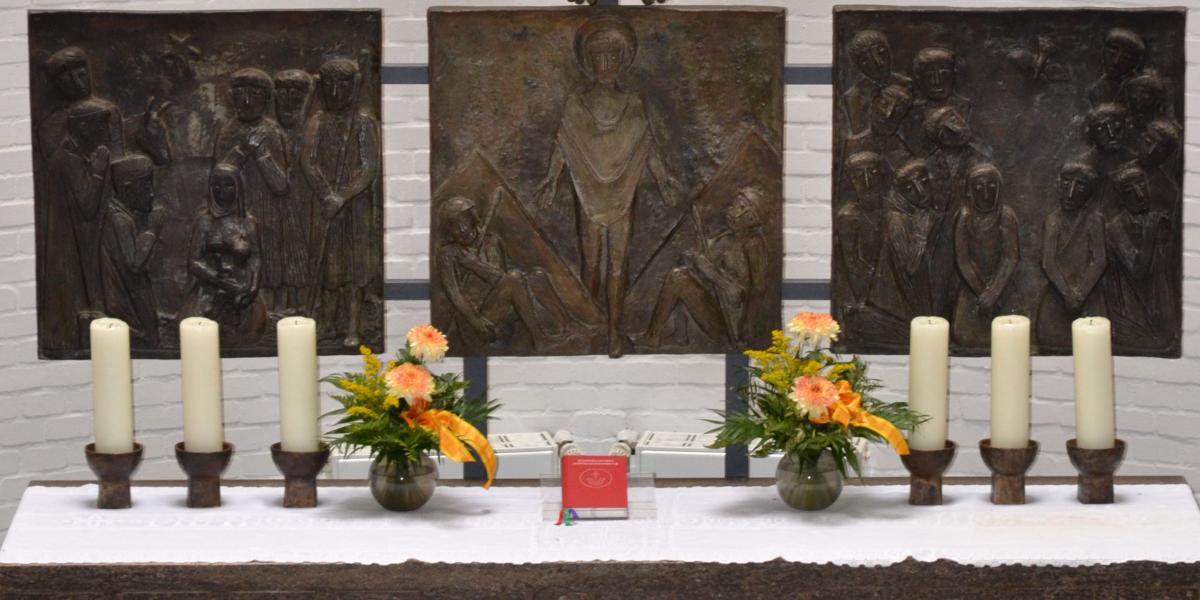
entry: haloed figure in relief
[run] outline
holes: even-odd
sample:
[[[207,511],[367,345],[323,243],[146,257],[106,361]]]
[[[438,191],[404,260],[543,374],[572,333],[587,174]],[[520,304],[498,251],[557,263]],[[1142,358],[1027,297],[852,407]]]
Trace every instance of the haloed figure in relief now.
[[[1119,171],[1113,181],[1120,204],[1120,212],[1109,218],[1105,225],[1109,266],[1104,282],[1105,301],[1113,323],[1114,344],[1126,348],[1144,350],[1160,350],[1171,340],[1167,334],[1175,327],[1173,315],[1166,300],[1171,297],[1170,271],[1174,261],[1170,251],[1174,237],[1170,217],[1164,212],[1151,209],[1155,192],[1146,173],[1140,166],[1132,165]]]
[[[619,78],[634,62],[638,39],[629,25],[615,18],[597,18],[589,21],[576,32],[575,49],[578,65],[590,82],[588,87],[569,95],[565,103],[547,176],[540,186],[541,204],[548,207],[556,198],[561,171],[565,168],[579,202],[579,223],[583,282],[593,296],[600,301],[602,285],[607,302],[609,356],[621,356],[625,351],[625,333],[622,329],[623,308],[628,284],[627,261],[633,230],[633,205],[639,182],[647,168],[656,181],[662,200],[673,207],[680,186],[667,172],[659,152],[643,102],[637,93],[625,90]]]
[[[726,339],[729,345],[745,347],[754,321],[752,312],[760,303],[756,301],[765,288],[767,256],[762,214],[765,209],[765,197],[762,189],[751,185],[739,191],[736,198],[724,212],[727,229],[711,239],[702,239],[700,253],[690,249],[683,254],[683,264],[669,271],[656,302],[649,329],[634,340],[636,344],[652,349],[660,348],[663,330],[676,307],[681,305],[705,333],[713,339]]]
[[[1041,265],[1049,282],[1040,301],[1037,316],[1037,338],[1044,351],[1069,352],[1071,347],[1071,321],[1081,316],[1106,316],[1106,311],[1099,283],[1107,265],[1104,219],[1094,203],[1101,181],[1099,173],[1090,163],[1072,159],[1061,167],[1057,182],[1058,208],[1045,219]]]
[[[1014,211],[1001,202],[1002,176],[993,164],[985,163],[972,168],[967,175],[966,188],[967,204],[958,212],[954,228],[954,245],[957,269],[965,285],[960,287],[953,315],[952,332],[956,342],[965,346],[986,347],[990,342],[991,319],[1007,312],[1005,295],[1019,259],[1019,224]]]
[[[240,345],[252,345],[263,335],[267,319],[266,307],[260,297],[261,275],[261,252],[259,226],[254,216],[248,213],[244,199],[244,184],[241,170],[230,164],[220,164],[213,168],[209,181],[210,190],[207,208],[196,218],[192,230],[189,269],[195,280],[190,300],[182,314],[209,318],[219,323],[222,341]]]
[[[312,193],[312,204],[319,208],[313,224],[314,247],[318,253],[310,258],[316,267],[313,273],[314,296],[321,293],[323,299],[318,303],[327,314],[313,316],[321,321],[335,324],[343,330],[322,330],[322,338],[341,336],[344,347],[357,347],[363,334],[361,317],[367,289],[375,276],[378,259],[373,251],[372,232],[375,181],[379,174],[380,135],[378,122],[357,104],[362,75],[356,62],[346,59],[332,59],[320,66],[318,88],[323,108],[310,116],[305,126],[300,159],[304,174]],[[347,318],[333,318],[345,314]]]
[[[442,288],[454,311],[454,318],[448,334],[461,336],[468,347],[483,347],[503,337],[500,331],[516,321],[529,333],[537,350],[544,351],[565,336],[562,326],[570,317],[545,273],[539,268],[528,273],[508,268],[502,240],[493,235],[483,233],[474,202],[462,196],[448,198],[441,205],[438,215],[442,239],[435,256]],[[537,306],[539,301],[548,317],[543,317]]]

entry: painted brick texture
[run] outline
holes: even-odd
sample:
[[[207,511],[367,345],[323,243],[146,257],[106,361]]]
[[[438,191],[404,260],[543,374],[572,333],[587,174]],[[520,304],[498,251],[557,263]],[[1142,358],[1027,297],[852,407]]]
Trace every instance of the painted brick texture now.
[[[33,216],[25,9],[187,10],[385,7],[385,63],[423,63],[426,59],[425,11],[429,5],[566,5],[565,0],[398,0],[393,2],[282,0],[124,2],[120,1],[0,0],[0,536],[6,527],[29,480],[90,478],[82,450],[91,437],[90,366],[85,362],[39,362],[36,357]],[[570,428],[588,446],[609,443],[622,428],[697,431],[710,427],[703,420],[723,404],[723,362],[720,356],[609,358],[494,359],[490,372],[493,396],[505,404],[492,431]],[[1118,427],[1129,448],[1124,474],[1183,474],[1200,487],[1200,400],[1196,395],[1200,379],[1200,206],[1200,26],[1189,22],[1185,207],[1184,359],[1179,360],[1117,359]],[[831,87],[789,86],[786,92],[785,213],[787,278],[829,277]],[[385,87],[386,271],[390,278],[425,278],[428,274],[428,96],[424,85],[394,85]],[[278,438],[277,377],[273,359],[225,360],[227,437],[239,450],[228,473],[232,477],[276,477],[267,449]],[[137,475],[142,478],[180,478],[171,447],[182,438],[178,364],[172,361],[140,361],[135,364],[137,437],[146,447],[146,460]],[[1062,444],[1074,434],[1071,363],[1068,358],[1034,358],[1033,437],[1044,445],[1034,474],[1072,474]],[[952,470],[956,475],[985,473],[973,444],[988,434],[988,360],[955,359],[952,368],[951,437],[964,446]],[[757,1],[789,8],[787,64],[826,64],[831,61],[831,1]],[[388,345],[394,347],[408,327],[429,318],[426,302],[391,302],[388,306]],[[888,400],[902,400],[908,384],[904,357],[870,357]],[[882,448],[873,453],[874,474],[903,473],[897,459]],[[353,367],[355,360],[322,358],[322,373]],[[1065,3],[1000,1],[988,6],[1069,5]],[[1093,6],[1134,7],[1148,2],[1088,3]],[[978,1],[940,0],[941,5],[972,6]],[[720,0],[689,0],[686,4],[727,5]],[[786,303],[785,314],[801,308],[801,303]],[[1200,0],[1177,3],[1200,9]],[[824,303],[806,303],[807,308],[824,309]],[[445,368],[461,368],[452,359]]]

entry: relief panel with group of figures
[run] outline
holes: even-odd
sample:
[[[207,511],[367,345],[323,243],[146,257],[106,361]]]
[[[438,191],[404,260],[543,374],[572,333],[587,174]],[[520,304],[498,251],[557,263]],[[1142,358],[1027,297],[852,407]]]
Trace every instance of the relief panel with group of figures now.
[[[377,11],[275,11],[271,12],[143,13],[33,12],[29,15],[30,72],[34,157],[39,353],[44,358],[85,358],[88,354],[88,323],[99,316],[119,317],[130,324],[135,357],[178,356],[177,322],[187,316],[207,316],[220,324],[223,355],[273,355],[275,322],[284,316],[303,315],[318,319],[321,353],[353,353],[362,342],[380,350],[383,342],[380,90],[381,13]]]
[[[906,353],[911,318],[937,314],[951,321],[952,349],[962,355],[988,354],[992,317],[1024,313],[1034,321],[1034,350],[1041,354],[1070,354],[1072,320],[1081,316],[1107,316],[1112,322],[1116,354],[1179,357],[1181,334],[1184,12],[1180,10],[899,10],[839,8],[835,12],[833,215],[833,311],[845,327],[839,346],[854,352]]]

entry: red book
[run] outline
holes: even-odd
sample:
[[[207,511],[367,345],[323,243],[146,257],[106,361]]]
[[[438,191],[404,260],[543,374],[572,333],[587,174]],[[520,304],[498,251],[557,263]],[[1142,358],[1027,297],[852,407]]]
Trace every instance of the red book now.
[[[627,482],[628,456],[599,456],[570,455],[562,457],[562,508],[628,508]]]

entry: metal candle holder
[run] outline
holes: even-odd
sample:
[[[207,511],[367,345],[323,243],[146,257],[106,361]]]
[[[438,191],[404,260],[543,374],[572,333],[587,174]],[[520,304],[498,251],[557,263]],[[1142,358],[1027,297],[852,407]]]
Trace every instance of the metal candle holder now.
[[[918,450],[910,449],[908,454],[901,456],[902,462],[910,473],[910,481],[909,504],[914,505],[939,505],[943,504],[942,488],[943,482],[941,477],[954,458],[957,447],[955,442],[947,440],[943,449],[939,450]]]
[[[221,506],[220,483],[220,475],[227,467],[232,457],[234,447],[229,443],[224,441],[222,450],[218,452],[190,452],[185,449],[184,442],[179,442],[175,447],[177,461],[188,477],[188,486],[187,507],[192,508],[206,508]]]
[[[1116,438],[1112,449],[1086,449],[1078,447],[1076,439],[1071,439],[1066,444],[1069,459],[1078,472],[1077,497],[1080,502],[1086,504],[1108,504],[1114,502],[1113,474],[1124,458],[1126,446],[1122,440]]]
[[[86,444],[85,451],[87,464],[99,479],[99,487],[97,507],[103,509],[122,509],[131,507],[130,476],[139,465],[143,455],[143,446],[135,441],[132,452],[124,453],[104,453],[96,452],[94,443]]]
[[[325,466],[329,458],[331,451],[328,445],[322,444],[316,452],[294,452],[282,450],[280,442],[271,445],[271,453],[273,461],[285,478],[284,508],[309,508],[317,506],[317,487],[316,476]]]
[[[1012,505],[1025,503],[1025,474],[1036,459],[1039,448],[1037,441],[1030,440],[1026,448],[1014,449],[998,448],[991,446],[990,439],[982,439],[979,444],[982,459],[991,472],[991,500],[993,504]]]

